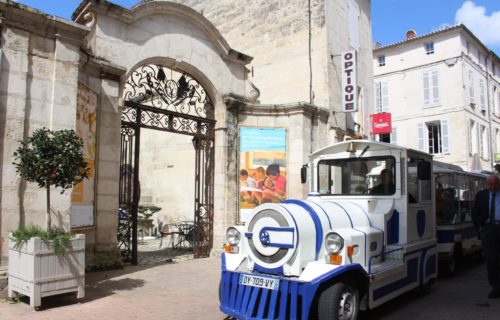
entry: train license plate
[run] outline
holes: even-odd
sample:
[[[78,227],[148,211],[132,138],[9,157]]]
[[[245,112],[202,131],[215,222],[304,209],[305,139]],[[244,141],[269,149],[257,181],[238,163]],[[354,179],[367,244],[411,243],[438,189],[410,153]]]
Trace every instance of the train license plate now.
[[[278,290],[279,288],[279,279],[265,277],[242,274],[241,274],[239,278],[239,283],[240,285],[244,285],[274,290]]]

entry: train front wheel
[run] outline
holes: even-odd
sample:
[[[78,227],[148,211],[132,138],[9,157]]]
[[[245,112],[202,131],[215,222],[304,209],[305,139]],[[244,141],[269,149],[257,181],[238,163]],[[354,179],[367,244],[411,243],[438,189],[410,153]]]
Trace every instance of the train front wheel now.
[[[357,319],[360,305],[359,292],[356,287],[351,286],[342,282],[338,282],[321,293],[318,302],[318,320],[353,320]]]

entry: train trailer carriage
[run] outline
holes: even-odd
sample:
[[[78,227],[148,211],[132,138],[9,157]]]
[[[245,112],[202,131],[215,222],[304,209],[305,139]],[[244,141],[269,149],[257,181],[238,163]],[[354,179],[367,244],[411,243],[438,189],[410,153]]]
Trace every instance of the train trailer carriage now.
[[[280,203],[265,203],[254,209],[245,225],[228,228],[226,251],[222,256],[222,273],[219,293],[222,312],[240,319],[356,319],[360,310],[373,308],[408,291],[419,287],[427,288],[437,276],[437,252],[434,180],[431,156],[422,152],[384,143],[364,140],[353,140],[335,144],[313,153],[307,166],[303,168],[302,177],[309,182],[310,192],[306,200],[286,200]]]
[[[433,161],[433,168],[435,179],[436,222],[438,245],[438,258],[440,270],[444,274],[449,276],[453,275],[457,262],[468,257],[479,257],[481,253],[481,242],[479,238],[479,234],[472,221],[472,212],[474,196],[478,191],[486,188],[486,184],[487,172],[467,172],[462,170],[459,166]]]

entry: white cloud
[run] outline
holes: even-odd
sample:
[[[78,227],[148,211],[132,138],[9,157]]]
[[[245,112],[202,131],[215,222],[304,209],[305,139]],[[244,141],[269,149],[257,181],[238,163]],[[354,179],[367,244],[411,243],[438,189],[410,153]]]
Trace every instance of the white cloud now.
[[[492,12],[491,15],[487,15],[485,7],[476,5],[473,1],[465,1],[460,9],[458,9],[455,16],[455,22],[464,24],[488,47],[500,45],[500,11]]]

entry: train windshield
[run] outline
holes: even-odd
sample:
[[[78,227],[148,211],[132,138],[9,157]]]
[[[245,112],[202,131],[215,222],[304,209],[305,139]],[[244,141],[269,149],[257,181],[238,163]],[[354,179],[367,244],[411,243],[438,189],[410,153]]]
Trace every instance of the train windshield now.
[[[396,178],[395,173],[395,158],[390,156],[385,156],[381,157],[357,158],[321,160],[318,164],[318,190],[321,195],[361,195],[365,194],[382,195],[391,195],[395,193]]]

